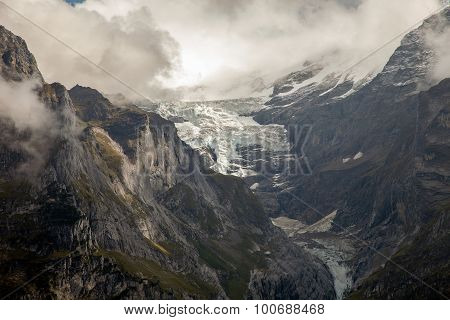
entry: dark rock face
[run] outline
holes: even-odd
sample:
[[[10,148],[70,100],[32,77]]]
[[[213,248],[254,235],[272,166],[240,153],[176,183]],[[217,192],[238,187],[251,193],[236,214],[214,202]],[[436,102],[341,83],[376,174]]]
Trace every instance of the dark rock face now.
[[[447,117],[450,100],[450,83],[448,79],[430,88],[427,76],[435,61],[434,52],[426,44],[426,33],[430,31],[438,32],[450,22],[450,10],[446,9],[406,36],[385,67],[371,82],[347,97],[340,99],[319,99],[321,90],[310,92],[308,88],[285,97],[291,105],[279,108],[273,97],[270,108],[258,113],[254,118],[263,123],[276,123],[288,126],[312,126],[312,131],[304,151],[294,144],[294,150],[300,155],[306,155],[312,168],[312,175],[288,175],[284,177],[285,187],[290,191],[277,193],[278,204],[284,214],[310,225],[323,218],[304,203],[325,214],[338,209],[331,233],[345,239],[357,235],[355,242],[356,252],[350,260],[356,291],[352,297],[377,298],[442,298],[443,296],[428,287],[430,285],[445,295],[449,297],[448,220],[449,178],[448,165],[450,134]],[[423,280],[419,280],[387,261],[385,257],[392,257],[397,263]]]
[[[240,179],[209,172],[202,167],[200,156],[181,141],[172,122],[130,106],[117,107],[95,90],[77,86],[68,92],[62,85],[42,83],[35,91],[55,119],[55,132],[45,142],[48,147],[41,166],[33,176],[19,174],[18,168],[31,159],[24,144],[33,132],[19,130],[11,119],[1,117],[0,156],[0,296],[20,299],[53,298],[64,299],[82,298],[97,299],[112,298],[131,299],[210,298],[301,298],[326,299],[335,297],[331,275],[323,263],[289,242],[280,231],[273,227],[258,200]],[[21,39],[2,28],[0,32],[3,76],[7,81],[19,81],[40,77],[35,60]],[[40,272],[44,273],[26,286],[20,285]],[[13,148],[9,140],[12,136],[19,142]]]
[[[115,108],[109,101],[109,100],[105,98],[96,90],[89,88],[85,88],[78,85],[68,91],[73,103],[76,107],[76,113],[78,117],[82,120],[86,122],[96,120],[103,121],[107,119],[109,115]]]
[[[28,51],[25,41],[19,37],[16,36],[7,30],[2,26],[0,26],[0,54],[2,58],[1,69],[1,74],[4,79],[17,81],[25,79],[35,78],[41,81],[43,81],[42,75],[38,69],[34,56]]]
[[[418,97],[418,120],[417,137],[415,142],[414,167],[413,171],[414,195],[411,206],[416,213],[415,225],[411,227],[411,234],[406,235],[406,239],[392,258],[394,262],[387,262],[385,266],[360,284],[352,296],[356,298],[424,298],[441,299],[450,294],[449,263],[450,241],[450,221],[448,211],[449,196],[450,190],[449,178],[450,173],[448,164],[450,135],[447,117],[450,111],[450,79],[446,79],[436,86],[427,91],[420,93]],[[413,274],[408,274],[399,269],[396,264],[401,266]]]

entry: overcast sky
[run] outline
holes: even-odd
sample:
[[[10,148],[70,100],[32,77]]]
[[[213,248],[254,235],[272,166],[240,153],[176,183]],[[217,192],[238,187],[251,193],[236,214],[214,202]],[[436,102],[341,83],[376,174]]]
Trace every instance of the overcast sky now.
[[[250,95],[254,83],[270,84],[273,80],[291,71],[295,71],[307,60],[319,60],[323,57],[333,56],[336,63],[343,66],[350,65],[439,7],[440,1],[434,0],[209,0],[91,0],[72,6],[61,0],[3,0],[9,5],[147,97],[154,99],[216,99]],[[58,81],[70,87],[78,83],[97,88],[106,93],[121,92],[131,94],[123,85],[97,69],[38,29],[4,7],[0,6],[1,23],[24,38],[37,59],[41,70],[47,81]],[[381,53],[374,63],[383,64],[395,48],[394,44]]]

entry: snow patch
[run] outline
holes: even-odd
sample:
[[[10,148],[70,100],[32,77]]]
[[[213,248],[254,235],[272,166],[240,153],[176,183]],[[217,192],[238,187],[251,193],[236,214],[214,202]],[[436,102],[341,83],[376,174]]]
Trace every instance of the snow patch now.
[[[337,209],[325,217],[313,224],[305,228],[298,231],[298,233],[312,233],[325,232],[331,230],[332,226],[333,223],[337,213]]]
[[[251,190],[255,190],[259,187],[259,183],[255,183],[251,185],[250,188]]]
[[[363,157],[364,154],[362,152],[358,152],[353,158],[353,160],[357,160]]]
[[[299,90],[299,89],[307,87],[311,85],[317,84],[323,81],[326,76],[328,75],[327,70],[323,69],[314,76],[306,80],[297,83],[293,85],[293,87],[290,91],[282,93],[280,93],[276,96],[284,97],[292,94]]]
[[[342,95],[334,98],[335,99],[343,99],[349,96],[355,92],[356,92],[356,90],[352,88],[352,89],[349,90],[349,91]]]
[[[301,222],[297,220],[288,218],[286,217],[279,217],[275,218],[271,219],[273,225],[283,230],[288,236],[292,236],[300,229],[305,227],[305,225]]]
[[[272,224],[280,228],[288,234],[295,233],[299,234],[312,233],[320,233],[330,231],[332,227],[335,218],[337,214],[337,210],[334,211],[320,220],[315,223],[311,225],[306,225],[301,222],[297,220],[284,217],[280,217],[272,219]]]
[[[298,91],[303,90],[312,92],[318,88],[327,89],[318,95],[321,97],[332,92],[344,82],[349,81],[353,83],[352,87],[345,93],[332,99],[343,99],[358,91],[372,81],[378,74],[382,72],[386,64],[394,51],[399,45],[399,40],[391,44],[375,55],[367,59],[361,60],[361,57],[354,56],[349,62],[349,56],[344,60],[335,60],[334,56],[325,57],[321,61],[322,69],[314,76],[304,81],[297,83],[289,83],[293,88],[287,92],[280,93],[276,96],[283,98],[292,95],[294,98]]]

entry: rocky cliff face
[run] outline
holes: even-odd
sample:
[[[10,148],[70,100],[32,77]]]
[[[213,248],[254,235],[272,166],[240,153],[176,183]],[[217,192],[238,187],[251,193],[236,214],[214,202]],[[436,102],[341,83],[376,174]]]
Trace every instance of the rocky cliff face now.
[[[446,119],[450,109],[450,79],[446,79],[429,90],[420,93],[417,97],[418,101],[417,110],[418,122],[417,133],[414,146],[415,149],[411,175],[412,190],[410,209],[402,212],[403,208],[399,206],[397,214],[405,215],[405,220],[414,218],[397,250],[392,256],[393,262],[387,262],[385,266],[371,275],[361,283],[350,297],[361,298],[431,298],[440,299],[449,294],[449,248],[450,223],[448,212],[449,190],[448,177],[450,173],[448,165],[449,149],[449,127]],[[414,274],[409,274],[398,268],[398,264]]]
[[[293,143],[293,148],[299,156],[306,156],[312,169],[311,175],[294,174],[280,177],[283,186],[277,189],[278,214],[298,220],[300,225],[289,231],[293,239],[319,256],[339,253],[339,266],[345,265],[356,290],[352,297],[379,298],[443,298],[439,292],[449,296],[448,221],[448,153],[450,132],[447,124],[450,84],[448,78],[436,85],[429,82],[429,73],[436,62],[436,54],[427,43],[427,33],[440,33],[450,23],[450,10],[446,9],[407,35],[381,72],[364,86],[342,89],[345,83],[325,85],[314,83],[283,95],[280,84],[267,108],[254,117],[261,123],[276,123],[285,125],[289,128],[313,127],[304,149]],[[309,227],[320,221],[325,224],[324,216],[337,210],[326,228]],[[406,273],[391,262],[387,262],[386,257],[391,257],[411,274]],[[312,78],[314,73],[303,72],[303,77]]]
[[[2,54],[1,74],[3,78],[13,80],[22,80],[32,78],[37,78],[41,81],[43,81],[42,75],[38,69],[34,56],[29,52],[24,40],[9,32],[2,26],[0,26],[1,39],[0,50]]]
[[[1,65],[3,81],[1,85],[13,91],[28,82],[34,84],[26,88],[32,104],[47,116],[39,123],[19,123],[14,99],[1,101],[8,104],[8,113],[1,113],[0,160],[0,296],[8,298],[90,298],[163,299],[178,298],[335,298],[330,271],[321,261],[287,241],[286,236],[275,228],[256,197],[239,178],[222,175],[204,169],[199,155],[180,140],[173,123],[155,114],[142,111],[133,106],[116,106],[95,90],[78,86],[68,91],[60,84],[46,84],[23,40],[0,28],[0,53],[3,58]]]

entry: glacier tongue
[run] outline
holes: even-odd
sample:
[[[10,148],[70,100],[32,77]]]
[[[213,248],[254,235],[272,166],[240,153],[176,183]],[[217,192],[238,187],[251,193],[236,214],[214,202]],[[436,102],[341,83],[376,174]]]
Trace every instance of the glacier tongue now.
[[[141,106],[141,108],[150,110],[158,113],[165,118],[175,122],[180,138],[192,147],[203,153],[209,153],[212,160],[211,169],[224,174],[229,174],[243,177],[256,174],[255,169],[255,161],[261,161],[261,157],[257,158],[248,157],[245,152],[269,153],[277,153],[286,154],[290,148],[287,139],[287,133],[284,127],[280,125],[261,125],[252,119],[251,114],[264,108],[261,100],[257,98],[199,102],[166,102],[151,106]]]

